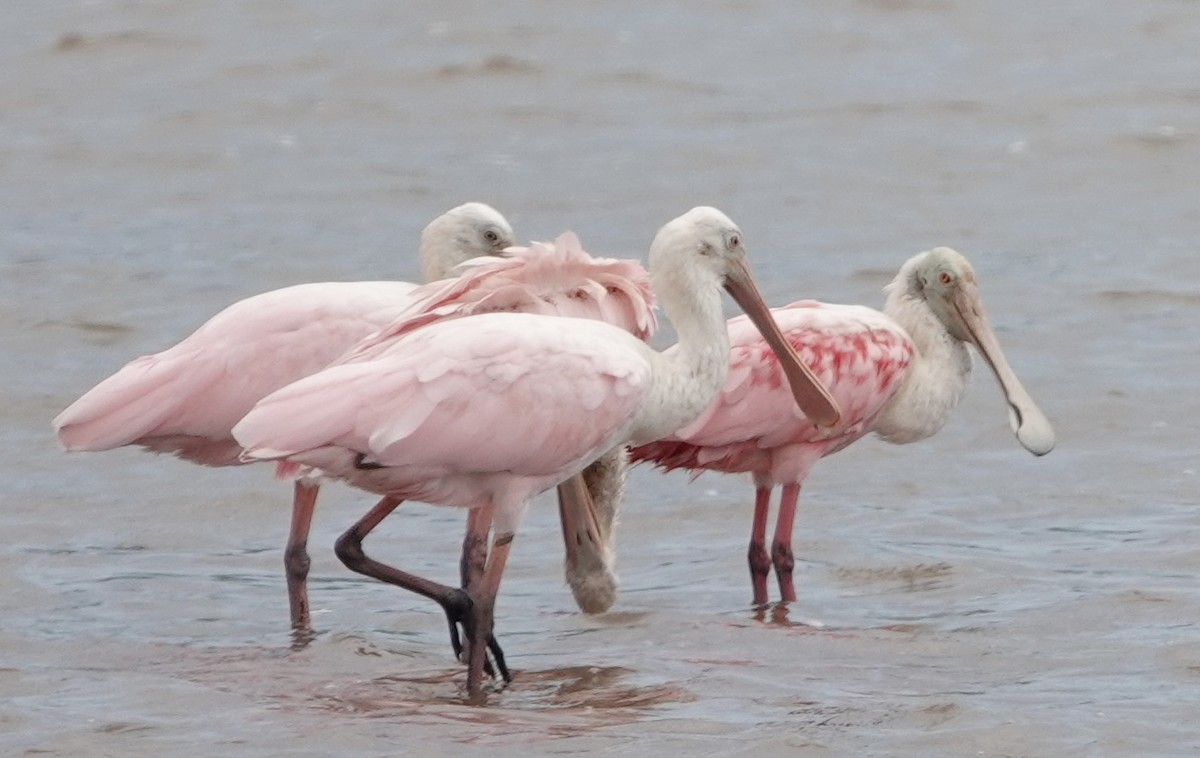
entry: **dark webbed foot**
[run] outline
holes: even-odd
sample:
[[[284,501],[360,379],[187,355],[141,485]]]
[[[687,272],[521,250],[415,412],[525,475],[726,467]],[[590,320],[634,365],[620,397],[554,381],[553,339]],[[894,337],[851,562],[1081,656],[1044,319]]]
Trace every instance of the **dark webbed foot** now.
[[[465,648],[462,642],[463,638],[469,640],[474,638],[475,615],[471,598],[464,590],[454,590],[443,605],[448,620],[452,649],[458,661],[466,662]],[[491,655],[485,656],[484,671],[489,677],[496,678],[498,673],[505,684],[511,682],[511,676],[506,664],[504,654],[493,634],[489,632],[487,636],[487,647]]]

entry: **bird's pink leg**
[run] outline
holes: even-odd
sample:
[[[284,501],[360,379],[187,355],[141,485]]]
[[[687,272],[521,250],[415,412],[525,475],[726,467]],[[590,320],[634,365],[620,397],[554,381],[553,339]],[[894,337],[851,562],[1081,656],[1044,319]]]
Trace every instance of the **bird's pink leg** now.
[[[301,632],[311,631],[310,612],[306,581],[310,566],[310,560],[306,546],[319,489],[318,485],[308,484],[298,479],[295,483],[291,525],[284,558],[292,628]]]
[[[461,586],[465,590],[470,590],[478,584],[486,567],[488,538],[492,520],[493,507],[489,505],[484,507],[469,509],[460,563]]]
[[[482,507],[469,510],[460,564],[462,588],[469,597],[474,597],[481,583],[486,567],[488,556],[488,537],[491,527],[494,507],[489,504]],[[464,645],[459,635],[458,624],[463,621],[448,613],[452,647],[460,660],[469,661],[469,646],[473,643],[469,636],[466,642],[468,648],[467,655],[463,654]],[[493,666],[491,661],[485,658],[483,666],[485,673],[494,677],[497,669],[501,670],[507,682],[508,674],[504,665],[503,652],[492,636],[487,642],[498,662]]]
[[[780,505],[773,542],[772,559],[781,593],[781,600],[786,603],[796,601],[796,595],[793,583],[793,574],[794,560],[791,542],[796,508],[800,487],[799,483],[790,483],[783,486]]]
[[[755,509],[748,555],[754,597],[753,602],[755,606],[764,606],[767,602],[767,579],[771,566],[771,562],[765,548],[765,536],[772,488],[768,486],[758,486],[756,490]]]
[[[486,696],[482,690],[482,681],[485,671],[486,651],[490,648],[494,655],[499,654],[492,635],[495,601],[514,535],[509,532],[495,535],[482,579],[477,592],[472,593],[472,627],[469,631],[470,636],[468,666],[468,698],[472,704],[480,705],[486,703]],[[502,655],[498,655],[497,664],[505,673],[505,682],[510,681],[504,664]]]

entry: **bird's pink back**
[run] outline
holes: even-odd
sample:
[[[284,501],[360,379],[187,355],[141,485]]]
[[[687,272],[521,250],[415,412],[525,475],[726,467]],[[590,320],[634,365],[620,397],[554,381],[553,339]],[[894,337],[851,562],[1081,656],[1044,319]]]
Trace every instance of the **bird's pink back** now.
[[[85,394],[53,420],[60,443],[68,450],[103,450],[135,443],[209,465],[237,464],[240,449],[229,434],[234,424],[259,400],[279,388],[323,368],[364,337],[394,319],[409,303],[408,295],[416,285],[400,282],[309,283],[260,294],[229,306],[171,349],[136,359]]]
[[[560,469],[584,465],[612,446],[611,440],[632,419],[649,385],[651,367],[634,338],[606,324],[577,319],[540,318],[529,314],[496,313],[443,321],[405,334],[371,357],[333,366],[266,397],[235,427],[234,434],[254,458],[290,457],[305,463],[304,452],[332,448],[365,455],[366,461],[386,465],[390,491],[445,504],[470,505],[435,489],[407,492],[406,483],[497,474],[520,478],[553,477]],[[340,467],[325,468],[325,473],[355,481],[358,475],[349,455],[344,455]]]
[[[619,328],[644,341],[652,335],[657,325],[648,274],[638,261],[595,257],[584,252],[575,233],[565,232],[552,243],[533,242],[529,247],[508,248],[505,257],[482,257],[463,263],[461,277],[426,284],[413,292],[413,304],[394,323],[356,345],[343,360],[362,361],[386,350],[389,343],[414,329],[445,319],[499,312],[518,312],[599,320]]]
[[[867,432],[901,385],[913,355],[913,345],[904,330],[882,313],[862,306],[825,304],[814,301],[802,301],[771,311],[793,348],[837,401],[845,422],[835,435],[816,428],[795,405],[777,359],[753,325],[743,315],[727,322],[732,344],[730,369],[723,389],[696,421],[665,439],[634,449],[633,460],[653,462],[665,468],[708,469],[727,472],[754,472],[786,482],[802,476],[817,458],[846,446]]]

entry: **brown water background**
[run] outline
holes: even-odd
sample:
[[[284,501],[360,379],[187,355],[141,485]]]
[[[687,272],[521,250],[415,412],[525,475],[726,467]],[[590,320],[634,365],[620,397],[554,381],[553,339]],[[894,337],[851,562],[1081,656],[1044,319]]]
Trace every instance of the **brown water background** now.
[[[1200,495],[1197,488],[1200,351],[1200,4],[1192,0],[1069,2],[930,0],[507,3],[26,1],[7,2],[0,27],[0,410],[6,438],[0,505],[0,754],[41,756],[520,755],[584,751],[613,754],[864,756],[1182,756],[1200,751]],[[527,240],[575,229],[593,253],[641,257],[658,225],[698,203],[717,205],[741,224],[762,286],[773,303],[805,297],[880,305],[882,286],[907,256],[942,243],[973,260],[996,329],[1014,367],[1059,430],[1059,449],[1037,460],[1016,445],[992,378],[981,368],[958,414],[938,437],[901,448],[868,439],[819,465],[806,486],[796,532],[800,602],[784,616],[754,617],[744,559],[753,492],[745,479],[634,474],[620,532],[623,595],[610,615],[581,617],[563,584],[555,509],[540,500],[517,540],[498,608],[498,630],[518,679],[485,710],[463,707],[440,613],[431,603],[348,573],[331,553],[332,541],[371,501],[348,488],[327,487],[314,527],[312,593],[320,636],[304,651],[290,651],[281,563],[290,492],[264,468],[212,471],[134,451],[66,457],[55,448],[48,421],[72,399],[132,357],[168,346],[229,302],[266,289],[304,281],[416,277],[415,238],[428,219],[466,199],[494,203]],[[368,543],[373,553],[446,580],[453,578],[462,513],[416,505],[401,509]]]

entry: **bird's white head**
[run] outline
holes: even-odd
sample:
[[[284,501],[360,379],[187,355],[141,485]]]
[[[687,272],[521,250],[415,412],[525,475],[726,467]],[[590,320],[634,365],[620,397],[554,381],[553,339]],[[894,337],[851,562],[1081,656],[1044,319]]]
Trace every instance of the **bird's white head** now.
[[[1055,435],[1051,424],[1028,394],[1009,365],[986,316],[974,271],[964,256],[949,247],[938,247],[914,257],[905,265],[900,278],[909,296],[924,300],[949,334],[958,340],[973,344],[999,381],[1010,410],[1010,425],[1019,442],[1029,451],[1039,456],[1050,452],[1055,444]]]
[[[947,247],[938,247],[920,254],[912,260],[907,283],[909,291],[925,301],[952,336],[961,341],[974,343],[970,329],[960,312],[960,305],[982,314],[982,304],[979,297],[975,273],[966,258],[956,251]]]
[[[745,268],[745,251],[740,230],[732,220],[716,208],[703,206],[695,208],[665,224],[658,232],[650,248],[649,261],[652,277],[662,280],[665,289],[671,289],[666,284],[666,279],[677,280],[680,276],[707,280],[691,282],[692,288],[699,290],[714,283],[724,285],[727,274],[734,267]]]
[[[420,249],[422,273],[426,281],[432,281],[452,276],[455,266],[474,257],[502,254],[505,249],[516,244],[515,234],[505,217],[489,205],[476,202],[471,202],[453,208],[432,221],[422,232]]]
[[[741,231],[727,215],[712,207],[703,206],[694,208],[663,226],[656,236],[650,250],[650,267],[652,284],[665,310],[683,313],[692,310],[715,311],[720,330],[724,330],[717,287],[724,287],[754,324],[779,358],[798,404],[808,417],[823,426],[834,426],[840,420],[840,412],[832,398],[798,357],[777,326],[755,283],[748,265]],[[686,325],[672,317],[682,342]]]

